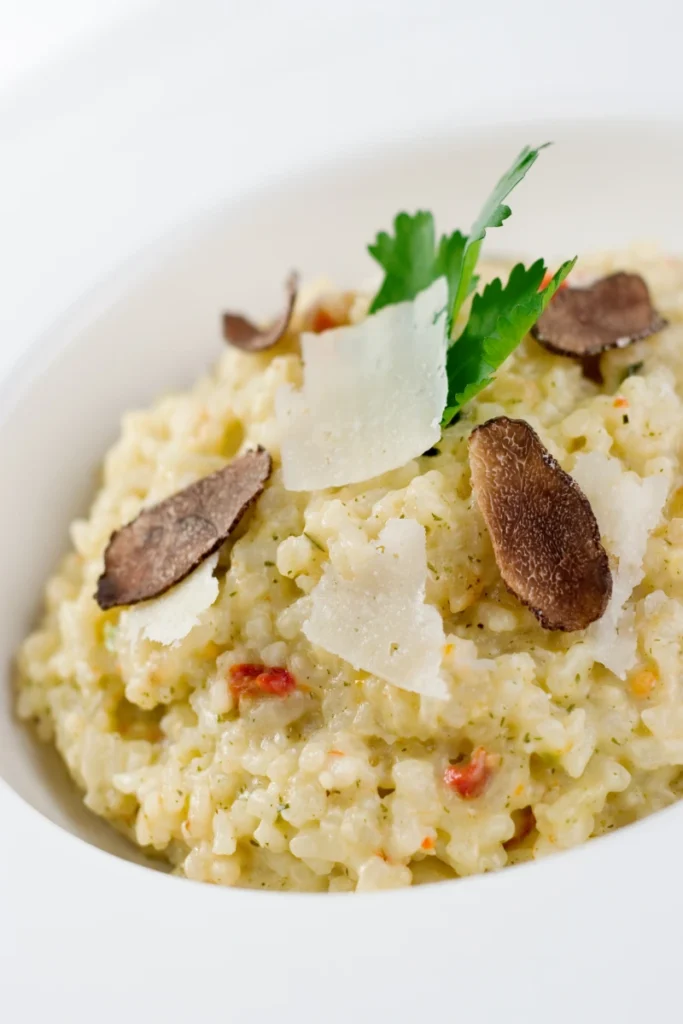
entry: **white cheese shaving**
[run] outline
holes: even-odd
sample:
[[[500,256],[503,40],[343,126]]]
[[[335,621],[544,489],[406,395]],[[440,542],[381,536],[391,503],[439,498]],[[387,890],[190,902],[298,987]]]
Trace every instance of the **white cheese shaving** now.
[[[637,661],[637,641],[632,610],[624,610],[633,590],[644,577],[643,563],[649,535],[659,522],[667,496],[670,482],[667,475],[659,474],[641,478],[635,472],[624,471],[618,459],[596,452],[578,455],[572,474],[588,499],[598,522],[603,542],[610,557],[613,577],[613,594],[604,616],[590,627],[587,634],[595,659],[623,679]]]
[[[305,379],[301,392],[285,385],[276,395],[276,414],[283,431],[282,458],[284,484],[288,490],[317,490],[363,481],[400,467],[435,444],[440,436],[440,421],[447,399],[445,317],[447,285],[442,277],[414,300],[386,307],[358,324],[332,329],[321,334],[303,334],[301,341]]]
[[[425,529],[412,519],[392,519],[387,522],[376,544],[370,545],[367,554],[351,579],[344,578],[332,565],[327,564],[322,578],[311,593],[312,611],[302,630],[312,643],[346,660],[357,669],[365,670],[403,689],[434,697],[445,698],[449,694],[440,673],[444,636],[442,617],[437,609],[424,603],[427,573]]]
[[[198,624],[201,614],[215,602],[219,591],[218,581],[213,574],[218,562],[218,552],[206,560],[185,579],[161,596],[128,609],[121,614],[119,622],[121,637],[132,644],[141,636],[147,639],[167,646],[179,642]]]

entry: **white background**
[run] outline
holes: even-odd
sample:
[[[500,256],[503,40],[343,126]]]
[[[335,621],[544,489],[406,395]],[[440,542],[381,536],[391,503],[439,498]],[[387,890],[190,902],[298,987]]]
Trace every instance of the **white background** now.
[[[106,32],[112,24],[144,7],[147,0],[33,0],[5,0],[0,6],[0,89],[9,89],[23,76],[41,68],[48,61],[59,60],[76,47],[90,44],[93,37]]]

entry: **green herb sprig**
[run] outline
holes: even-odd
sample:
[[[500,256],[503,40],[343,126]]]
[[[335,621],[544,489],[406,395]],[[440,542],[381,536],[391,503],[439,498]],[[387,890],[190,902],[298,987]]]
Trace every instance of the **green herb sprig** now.
[[[384,270],[384,280],[370,307],[371,314],[388,305],[413,299],[440,277],[446,277],[448,285],[448,307],[445,321],[449,347],[447,357],[448,398],[441,422],[444,427],[451,423],[461,408],[492,381],[494,373],[520,343],[546,307],[575,264],[576,258],[564,262],[549,280],[543,259],[526,268],[521,262],[513,268],[506,283],[497,278],[474,297],[468,320],[460,335],[454,338],[455,326],[465,301],[478,285],[476,267],[487,230],[502,225],[512,212],[504,201],[534,163],[547,144],[535,148],[525,147],[491,192],[467,236],[458,231],[442,236],[437,245],[434,218],[430,212],[420,211],[412,215],[402,212],[394,219],[393,234],[380,232],[368,251]]]

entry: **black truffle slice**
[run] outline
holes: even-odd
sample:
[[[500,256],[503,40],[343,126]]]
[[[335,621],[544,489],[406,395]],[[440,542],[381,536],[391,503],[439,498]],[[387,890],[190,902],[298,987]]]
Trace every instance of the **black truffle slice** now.
[[[293,271],[286,280],[287,303],[283,313],[266,328],[260,328],[247,318],[240,314],[228,312],[224,313],[222,321],[224,339],[231,345],[247,352],[261,352],[275,345],[284,335],[287,330],[292,317],[298,291],[298,275]]]
[[[596,281],[587,288],[567,287],[559,290],[531,330],[532,335],[551,352],[586,361],[611,348],[621,348],[652,335],[666,326],[667,322],[653,307],[646,283],[639,274],[619,272]]]
[[[576,483],[559,465],[546,449],[533,429],[524,421],[501,417],[490,420],[474,430],[469,439],[469,453],[473,490],[491,537],[496,560],[505,584],[536,616],[544,627],[551,630],[575,631],[583,629],[603,615],[612,593],[612,579],[607,555],[601,543],[598,525],[589,502]]]
[[[101,609],[133,604],[159,596],[184,578],[219,548],[262,492],[271,472],[271,456],[261,447],[236,459],[224,468],[199,480],[159,503],[142,511],[136,519],[113,534],[104,554],[105,571],[99,580],[95,597]]]

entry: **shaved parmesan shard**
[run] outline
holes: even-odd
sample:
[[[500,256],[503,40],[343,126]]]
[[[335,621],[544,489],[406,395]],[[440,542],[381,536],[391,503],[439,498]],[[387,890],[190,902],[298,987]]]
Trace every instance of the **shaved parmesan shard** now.
[[[320,334],[303,334],[301,340],[305,379],[301,392],[285,385],[276,395],[276,413],[283,430],[282,457],[284,485],[288,490],[317,490],[363,481],[397,468],[431,447],[440,437],[440,422],[448,393],[445,368],[447,284],[443,277],[411,301],[388,306],[356,325],[340,327]]]
[[[427,573],[425,528],[413,520],[390,519],[375,544],[370,545],[367,556],[351,579],[344,578],[332,565],[327,565],[321,580],[312,592],[312,612],[302,630],[310,642],[344,659],[357,669],[367,671],[403,689],[432,697],[446,698],[448,694],[440,669],[444,639],[443,621],[438,610],[424,603]]]
[[[184,580],[160,597],[140,604],[123,612],[120,618],[120,635],[132,644],[141,636],[149,640],[168,646],[180,641],[198,624],[201,614],[216,601],[219,590],[218,581],[213,574],[218,562],[217,552],[205,561]]]
[[[633,611],[624,608],[633,590],[644,577],[643,563],[649,535],[659,523],[667,496],[670,482],[667,475],[659,474],[641,478],[635,472],[624,471],[618,459],[597,452],[578,455],[572,475],[589,499],[600,528],[602,539],[613,565],[613,593],[609,604],[602,618],[591,626],[587,634],[596,660],[622,679],[637,660],[637,644]]]

